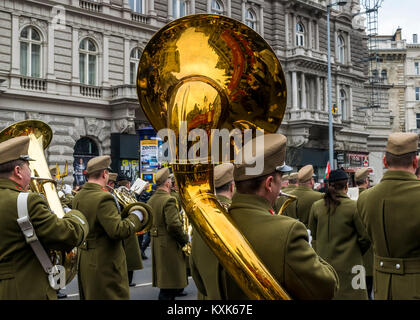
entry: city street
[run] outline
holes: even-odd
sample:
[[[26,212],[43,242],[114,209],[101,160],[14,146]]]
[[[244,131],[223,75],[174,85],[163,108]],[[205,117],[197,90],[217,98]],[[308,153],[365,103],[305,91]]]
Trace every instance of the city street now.
[[[157,300],[159,292],[159,289],[155,287],[152,287],[152,264],[150,248],[149,246],[146,251],[146,255],[148,256],[148,260],[143,260],[143,265],[144,269],[134,271],[134,277],[133,282],[137,283],[135,287],[130,287],[130,296],[131,300]],[[78,291],[77,276],[71,283],[66,286],[67,287],[61,291],[67,294],[67,298],[60,300],[79,300],[79,293]],[[177,300],[196,300],[197,294],[197,289],[191,276],[188,280],[189,284],[184,290],[189,295],[181,297],[177,297]]]

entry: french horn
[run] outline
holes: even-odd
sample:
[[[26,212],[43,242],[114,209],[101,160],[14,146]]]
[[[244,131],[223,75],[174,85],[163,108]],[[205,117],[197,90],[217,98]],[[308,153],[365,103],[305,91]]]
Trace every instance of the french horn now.
[[[140,106],[155,130],[170,129],[175,135],[168,135],[169,148],[177,158],[171,163],[184,209],[191,223],[224,267],[250,299],[291,299],[269,271],[230,217],[224,207],[220,205],[214,193],[214,164],[211,153],[212,137],[210,133],[212,129],[242,130],[249,129],[263,129],[265,133],[274,133],[278,130],[284,115],[286,104],[286,85],[282,68],[274,52],[264,39],[252,29],[236,20],[223,16],[208,14],[198,14],[184,17],[173,21],[158,31],[146,45],[139,63],[137,77],[137,90]],[[208,162],[192,163],[180,156],[180,151],[191,148],[195,142],[180,138],[184,132],[189,133],[194,129],[200,129],[207,133],[210,138],[208,145],[208,156],[199,156]],[[231,155],[241,147],[230,141],[229,146]],[[219,158],[215,161],[232,161]]]
[[[0,132],[0,142],[19,136],[29,136],[30,140],[28,154],[34,161],[29,161],[29,167],[31,171],[31,175],[30,190],[44,195],[52,212],[61,219],[65,214],[58,194],[56,182],[52,179],[48,165],[43,151],[48,147],[52,139],[53,135],[51,127],[42,121],[36,120],[27,120],[15,123]],[[54,250],[50,250],[50,257],[53,264],[62,265],[66,273],[66,284],[70,282],[74,278],[77,273],[77,269],[79,253],[78,248],[74,248],[69,252]]]

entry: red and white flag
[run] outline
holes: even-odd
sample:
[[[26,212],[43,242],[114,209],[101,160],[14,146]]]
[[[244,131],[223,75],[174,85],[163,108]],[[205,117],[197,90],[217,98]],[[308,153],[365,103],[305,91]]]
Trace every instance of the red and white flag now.
[[[331,169],[329,161],[328,160],[326,168],[325,173],[324,179],[328,179],[329,177],[329,176]]]

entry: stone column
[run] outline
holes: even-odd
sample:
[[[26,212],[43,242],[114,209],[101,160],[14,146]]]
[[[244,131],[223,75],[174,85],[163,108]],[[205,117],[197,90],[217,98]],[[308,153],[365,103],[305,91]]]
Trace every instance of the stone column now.
[[[319,35],[320,37],[319,32],[319,25],[317,20],[315,20],[315,24],[316,40],[316,50],[318,51],[320,50]]]
[[[321,88],[320,77],[318,76],[316,76],[316,88],[315,93],[316,91],[316,109],[317,111],[321,111]]]
[[[191,6],[189,14],[195,14],[195,0],[190,0],[190,6]],[[187,13],[188,15],[188,12]]]
[[[242,7],[241,11],[242,9],[242,22],[245,23],[246,21],[246,0],[242,0],[241,9]]]
[[[298,90],[297,79],[297,75],[296,71],[293,71],[292,74],[292,110],[297,110],[298,108]]]
[[[285,43],[286,49],[289,45],[289,13],[285,13]]]
[[[124,84],[130,84],[130,40],[126,38],[124,40]]]
[[[349,116],[349,120],[352,120],[353,118],[353,91],[352,86],[347,87],[349,88],[348,93],[349,91],[349,101],[348,99],[349,103],[348,103],[349,105],[349,113],[348,111]]]
[[[328,80],[327,78],[323,78],[324,95],[324,111],[325,111],[329,112],[329,108],[328,95]]]
[[[296,41],[296,14],[294,13],[292,13],[292,47],[293,47],[297,46]]]
[[[301,109],[307,109],[306,92],[306,90],[305,75],[303,71],[301,74],[301,89],[302,87],[301,94]]]
[[[79,29],[74,27],[73,26],[72,33],[72,82],[78,83],[80,82],[79,67],[79,38],[78,40],[79,33]]]
[[[172,0],[168,0],[168,20],[173,20],[174,16],[173,17],[174,10],[173,6],[173,2]]]
[[[109,35],[105,34],[104,33],[103,40],[103,78],[102,85],[105,86],[109,86]]]
[[[347,62],[348,65],[352,65],[351,58],[351,40],[350,33],[347,33]]]
[[[308,19],[308,42],[307,40],[308,48],[311,49],[312,49],[312,39],[313,37],[312,32],[313,34],[312,29],[312,23],[311,19]]]
[[[11,67],[11,74],[19,74],[20,67],[19,44],[19,16],[12,14],[12,35],[11,39],[12,43],[11,44],[12,48]]]
[[[263,38],[264,36],[264,17],[263,6],[260,6],[259,14],[260,16],[260,34]]]
[[[54,46],[55,40],[54,31],[54,24],[50,22],[48,24],[48,53],[47,58],[48,56],[47,69],[47,79],[56,79],[54,69],[55,65],[54,52]]]

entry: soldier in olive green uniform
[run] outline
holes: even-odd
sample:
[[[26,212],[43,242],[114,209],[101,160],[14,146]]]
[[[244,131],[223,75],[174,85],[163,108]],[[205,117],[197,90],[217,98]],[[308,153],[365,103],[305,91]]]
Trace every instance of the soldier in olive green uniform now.
[[[73,207],[81,211],[86,217],[90,226],[89,234],[81,249],[78,277],[79,290],[81,299],[129,299],[129,290],[126,257],[124,251],[122,240],[141,230],[147,223],[151,209],[145,204],[132,207],[127,217],[122,217],[119,213],[115,199],[105,188],[109,178],[109,166],[111,161],[109,156],[101,156],[90,159],[87,165],[88,181],[74,198]]]
[[[19,193],[28,191],[31,178],[31,172],[28,161],[32,161],[28,155],[29,137],[25,136],[10,139],[0,144],[0,205],[2,209],[0,216],[0,300],[21,299],[57,299],[56,290],[50,287],[47,275],[33,250],[26,240],[17,222],[18,217],[17,208],[17,200]],[[37,193],[30,193],[27,201],[28,217],[33,226],[35,233],[46,252],[51,249],[69,251],[83,242],[88,234],[88,224],[85,218],[79,211],[74,210],[67,212],[61,220],[51,211],[45,198]]]
[[[288,175],[288,186],[285,188],[281,188],[281,192],[288,194],[292,191],[297,187],[298,180],[298,174],[299,173],[295,172],[294,173],[290,173],[290,175]],[[279,196],[276,200],[275,204],[274,204],[273,208],[276,213],[279,213],[279,211],[284,203],[288,198],[288,197],[283,196]]]
[[[281,178],[283,171],[290,171],[290,167],[278,164],[284,163],[286,147],[286,137],[280,134],[265,134],[263,145],[256,145],[256,163],[235,165],[234,176],[237,191],[233,197],[229,213],[238,228],[247,239],[266,267],[288,294],[294,299],[332,299],[338,287],[338,280],[337,275],[332,267],[318,256],[308,243],[308,236],[304,224],[295,219],[286,216],[274,214],[272,207],[280,191],[281,183]],[[249,299],[246,295],[229,275],[225,271],[222,275],[222,295],[227,299]],[[263,160],[264,167],[261,173],[252,175],[246,172],[246,167],[254,167],[257,162],[262,163]]]
[[[292,191],[288,193],[297,197],[297,200],[290,204],[285,210],[283,214],[290,217],[295,218],[302,222],[307,226],[309,221],[309,214],[312,204],[316,201],[322,199],[322,194],[313,190],[314,181],[313,176],[314,171],[312,165],[307,165],[299,170],[298,175],[298,181],[299,185]]]
[[[169,169],[166,167],[159,170],[156,174],[155,178],[157,189],[147,203],[151,206],[153,214],[153,223],[150,232],[152,239],[152,252],[153,286],[160,288],[159,300],[174,300],[176,295],[188,285],[186,262],[182,248],[190,240],[187,234],[184,233],[183,226],[176,199],[170,195],[172,183],[169,174]]]
[[[123,238],[123,245],[126,256],[128,275],[129,286],[133,287],[137,284],[133,282],[134,270],[139,270],[143,269],[140,247],[138,241],[137,235],[138,234],[134,233],[124,240]],[[123,176],[119,176],[119,180],[117,176],[118,187],[124,187],[130,190],[131,184],[127,177]],[[134,195],[132,196],[135,198],[137,197]]]
[[[339,277],[339,290],[334,299],[344,300],[367,300],[368,297],[365,283],[365,276],[362,256],[370,246],[370,242],[364,226],[357,212],[356,201],[352,200],[347,196],[348,186],[348,175],[342,170],[332,170],[329,175],[329,187],[323,199],[316,201],[312,206],[310,213],[309,227],[311,231],[312,239],[312,246],[319,255],[334,267]]]
[[[366,276],[366,285],[369,299],[373,301],[373,249],[371,245],[363,257],[363,264],[365,268]],[[370,181],[369,178],[369,168],[363,168],[357,170],[355,174],[355,181],[357,186],[359,190],[359,195],[368,189]]]
[[[363,192],[359,197],[357,203],[358,211],[367,230],[373,245],[374,261],[374,298],[379,300],[390,299],[395,300],[420,298],[420,190],[420,182],[414,174],[418,165],[416,154],[418,146],[418,135],[414,133],[399,133],[390,133],[387,144],[384,164],[387,169],[379,184]]]
[[[219,286],[222,268],[218,261],[217,257],[213,253],[196,230],[194,230],[192,241],[192,247],[190,261],[193,278],[198,290],[198,300],[218,300],[222,299]],[[215,166],[214,171],[214,180],[216,191],[216,196],[223,207],[227,210],[229,209],[234,192],[233,171],[234,167],[232,163],[226,163]]]

